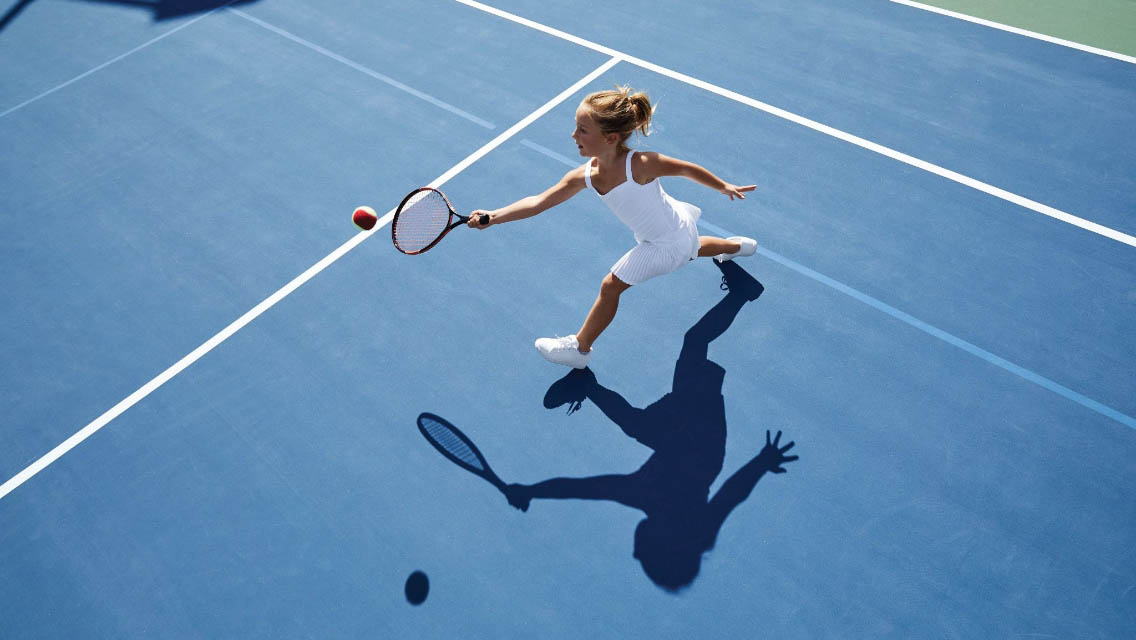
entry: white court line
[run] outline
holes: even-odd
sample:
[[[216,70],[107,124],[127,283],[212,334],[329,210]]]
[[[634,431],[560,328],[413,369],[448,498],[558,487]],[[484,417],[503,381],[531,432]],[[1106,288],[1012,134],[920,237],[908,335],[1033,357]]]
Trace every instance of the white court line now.
[[[811,279],[872,307],[931,336],[969,353],[987,362],[1077,403],[1095,412],[1136,430],[1136,419],[1060,384],[1033,371],[1009,361],[904,312],[862,292],[802,265],[759,244],[757,253]],[[522,144],[569,167],[579,166],[575,161],[528,140],[521,140]],[[724,238],[728,238],[737,234],[700,218],[697,226]]]
[[[1136,57],[1131,56],[1039,33],[945,9],[924,4],[910,0],[889,0],[891,2],[965,21],[1062,46],[1130,63],[1136,64]]]
[[[170,367],[0,486],[1,499],[104,427],[109,423],[194,363],[357,246],[391,221],[394,214],[394,208],[384,215],[371,230],[358,233],[330,254],[315,264]],[[587,75],[431,182],[428,186],[439,187],[607,71],[621,60],[614,56]]]
[[[583,163],[582,159],[573,160],[563,155],[544,146],[527,139],[521,139],[521,144],[557,161],[572,167],[581,166]]]
[[[446,102],[411,87],[401,82],[324,48],[289,32],[241,11],[230,7],[228,11],[267,30],[279,35],[378,80],[485,128],[494,129],[495,125]]]
[[[1136,248],[1136,237],[1051,207],[881,145],[726,89],[559,30],[472,0],[454,0],[468,6],[605,54],[619,57],[627,62],[759,110],[939,176],[1058,220]]]
[[[224,6],[214,9],[140,45],[69,80],[57,86],[0,113],[0,119],[26,106],[58,91],[115,63],[203,19],[224,8]]]

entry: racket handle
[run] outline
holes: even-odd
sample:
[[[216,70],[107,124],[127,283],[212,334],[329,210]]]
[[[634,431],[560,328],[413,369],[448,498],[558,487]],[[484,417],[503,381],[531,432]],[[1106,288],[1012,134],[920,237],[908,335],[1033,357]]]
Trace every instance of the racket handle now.
[[[489,224],[490,218],[490,214],[481,214],[478,219],[478,225],[483,226]]]

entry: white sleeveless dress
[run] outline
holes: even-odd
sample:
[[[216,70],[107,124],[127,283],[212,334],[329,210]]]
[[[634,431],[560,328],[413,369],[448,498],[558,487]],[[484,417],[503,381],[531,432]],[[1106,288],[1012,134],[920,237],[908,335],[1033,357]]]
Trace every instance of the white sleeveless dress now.
[[[612,266],[611,273],[620,280],[631,285],[637,285],[656,276],[671,272],[697,257],[699,246],[697,222],[702,212],[698,207],[675,199],[664,191],[658,178],[644,185],[636,183],[632,175],[632,158],[635,152],[631,151],[626,156],[626,180],[605,194],[599,194],[591,184],[592,160],[586,162],[584,174],[587,187],[598,195],[613,213],[632,230],[638,244]]]

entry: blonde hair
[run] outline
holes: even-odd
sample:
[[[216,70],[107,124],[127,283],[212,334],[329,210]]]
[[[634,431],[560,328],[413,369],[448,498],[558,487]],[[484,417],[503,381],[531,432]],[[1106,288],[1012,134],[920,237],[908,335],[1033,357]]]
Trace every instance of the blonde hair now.
[[[616,133],[620,136],[619,149],[623,151],[629,150],[625,142],[636,129],[644,136],[650,135],[649,126],[654,109],[646,93],[641,91],[633,93],[630,87],[617,85],[615,90],[600,91],[590,94],[583,99],[581,105],[589,108],[593,120],[604,134]]]

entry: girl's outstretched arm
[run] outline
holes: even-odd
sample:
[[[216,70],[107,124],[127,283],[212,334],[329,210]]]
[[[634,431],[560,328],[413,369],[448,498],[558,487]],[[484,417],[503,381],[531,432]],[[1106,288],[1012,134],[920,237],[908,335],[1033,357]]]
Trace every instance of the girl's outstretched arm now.
[[[475,210],[470,213],[470,220],[467,224],[472,228],[483,229],[493,225],[522,219],[534,216],[567,200],[585,188],[585,182],[582,166],[569,171],[558,183],[541,193],[523,198],[511,204],[496,210]],[[487,214],[491,217],[489,223],[485,225],[477,224],[481,214]]]
[[[638,155],[637,161],[641,163],[640,176],[647,181],[663,176],[679,176],[688,178],[696,182],[730,197],[731,201],[735,198],[744,199],[744,193],[755,190],[756,185],[739,186],[726,182],[702,166],[654,152],[645,152]]]

